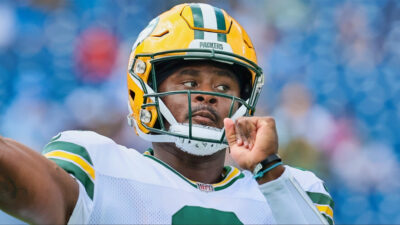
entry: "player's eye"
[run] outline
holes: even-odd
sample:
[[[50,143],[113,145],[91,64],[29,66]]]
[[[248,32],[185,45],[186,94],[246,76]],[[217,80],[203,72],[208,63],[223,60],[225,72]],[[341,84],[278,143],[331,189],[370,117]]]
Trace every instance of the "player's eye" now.
[[[229,90],[229,87],[226,85],[219,85],[215,88],[220,91],[225,92]]]
[[[194,81],[187,81],[182,84],[185,86],[191,88],[193,88],[197,86],[197,83]]]

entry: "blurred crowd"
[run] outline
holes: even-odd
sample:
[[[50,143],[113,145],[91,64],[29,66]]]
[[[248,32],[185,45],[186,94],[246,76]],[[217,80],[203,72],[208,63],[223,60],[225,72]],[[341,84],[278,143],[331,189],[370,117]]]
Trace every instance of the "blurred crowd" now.
[[[400,69],[400,2],[393,0],[365,1],[313,1],[291,0],[252,1],[242,0],[220,1],[206,1],[226,10],[247,30],[257,50],[259,62],[266,74],[266,83],[255,114],[275,116],[280,140],[280,154],[287,164],[313,171],[324,180],[335,201],[334,217],[337,224],[400,224],[400,179],[398,179],[400,156],[400,78],[397,73]],[[141,140],[126,123],[127,108],[126,71],[130,49],[139,33],[151,19],[181,1],[148,0],[144,1],[118,0],[17,0],[0,1],[0,135],[13,138],[39,151],[58,132],[70,129],[89,129],[110,137],[118,143],[144,151],[150,144]],[[18,223],[18,221],[0,213],[0,223]]]

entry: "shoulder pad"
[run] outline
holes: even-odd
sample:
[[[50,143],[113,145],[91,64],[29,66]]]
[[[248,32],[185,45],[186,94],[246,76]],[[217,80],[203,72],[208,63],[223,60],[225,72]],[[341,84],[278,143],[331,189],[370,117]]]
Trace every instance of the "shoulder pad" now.
[[[96,176],[93,158],[99,150],[100,146],[117,145],[110,139],[91,131],[65,131],[55,136],[44,148],[42,154],[47,158],[53,161],[67,172],[80,181],[85,188],[88,195],[93,200],[94,185]]]

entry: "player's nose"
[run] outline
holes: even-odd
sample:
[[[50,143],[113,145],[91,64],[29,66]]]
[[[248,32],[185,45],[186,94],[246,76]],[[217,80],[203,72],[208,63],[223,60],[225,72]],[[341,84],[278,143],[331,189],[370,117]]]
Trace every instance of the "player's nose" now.
[[[194,94],[194,102],[210,104],[216,104],[218,101],[216,96],[211,94],[203,93],[199,93],[201,94]],[[208,83],[200,86],[198,90],[210,93],[214,91],[212,87],[212,84],[208,84]]]
[[[217,98],[215,96],[207,94],[196,94],[194,97],[195,102],[201,103],[212,104],[216,104],[217,102]]]

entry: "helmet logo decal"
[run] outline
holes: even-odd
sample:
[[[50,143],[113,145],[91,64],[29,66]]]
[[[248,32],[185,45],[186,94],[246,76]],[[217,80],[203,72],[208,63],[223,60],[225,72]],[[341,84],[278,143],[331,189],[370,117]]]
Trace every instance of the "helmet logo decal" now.
[[[208,32],[204,31],[204,29],[217,30],[225,32],[226,28],[225,18],[221,9],[216,8],[206,4],[197,3],[199,4],[189,4],[192,11],[194,26],[194,39],[204,39],[214,41],[227,42],[226,33]]]

